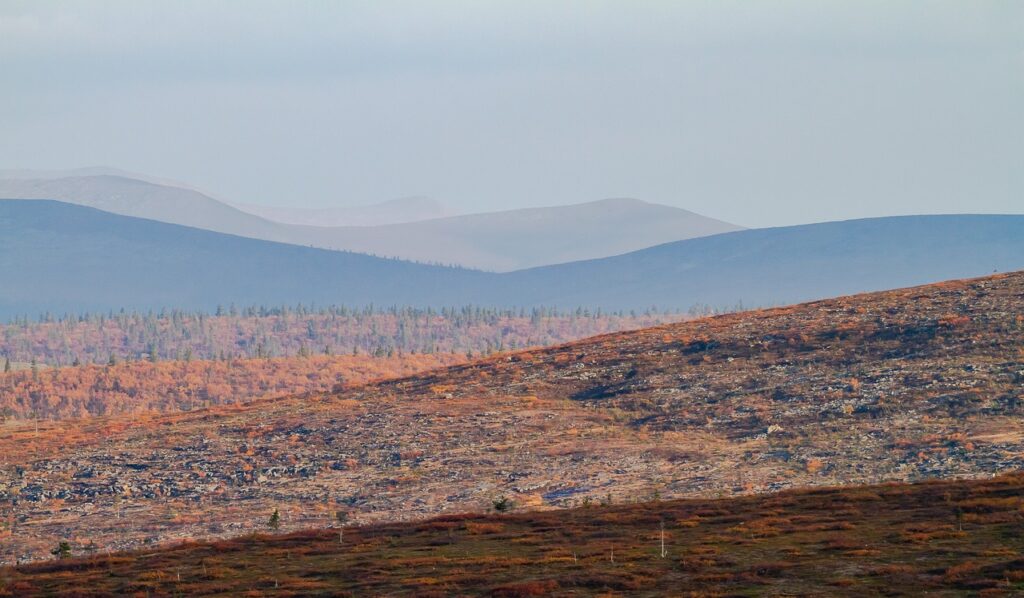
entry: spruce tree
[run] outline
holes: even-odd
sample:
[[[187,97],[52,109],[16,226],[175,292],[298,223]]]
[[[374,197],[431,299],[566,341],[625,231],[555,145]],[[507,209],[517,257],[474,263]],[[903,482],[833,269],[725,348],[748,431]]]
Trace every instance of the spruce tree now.
[[[69,542],[65,541],[61,541],[56,548],[49,551],[59,559],[65,559],[70,558],[71,548]]]

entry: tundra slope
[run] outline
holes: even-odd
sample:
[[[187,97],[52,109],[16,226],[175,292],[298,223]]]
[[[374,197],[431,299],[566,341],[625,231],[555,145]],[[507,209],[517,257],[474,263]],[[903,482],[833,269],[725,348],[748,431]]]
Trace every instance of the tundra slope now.
[[[633,504],[592,505],[564,511],[444,516],[415,524],[381,524],[343,529],[316,529],[275,536],[261,534],[210,542],[189,542],[171,547],[43,562],[0,571],[0,596],[52,596],[72,587],[87,596],[299,595],[304,596],[579,596],[583,595],[676,596],[947,596],[1020,596],[1024,591],[1024,537],[1019,532],[1024,519],[1024,475],[1010,474],[998,478],[804,490],[713,500],[652,501]]]
[[[637,498],[711,496],[767,492],[798,486],[861,484],[889,480],[985,476],[1024,467],[1024,426],[1021,419],[1024,370],[1024,272],[729,315],[594,338],[553,348],[524,351],[327,395],[297,397],[139,420],[99,419],[10,427],[0,440],[0,520],[13,522],[2,548],[4,560],[46,558],[55,538],[70,538],[76,547],[125,548],[191,537],[232,536],[262,528],[273,509],[280,509],[286,529],[324,526],[342,506],[356,523],[405,520],[489,507],[491,500],[505,494],[524,507],[546,508],[611,497],[616,503]]]

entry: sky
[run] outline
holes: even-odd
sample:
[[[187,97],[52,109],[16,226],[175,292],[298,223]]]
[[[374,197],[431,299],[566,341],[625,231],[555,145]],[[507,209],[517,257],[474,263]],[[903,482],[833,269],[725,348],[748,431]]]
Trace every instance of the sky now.
[[[229,201],[300,207],[359,205],[412,195],[429,195],[461,213],[576,203],[611,197],[631,197],[673,205],[747,226],[771,226],[882,215],[928,213],[1024,213],[1024,2],[902,1],[633,1],[399,2],[129,1],[61,2],[0,0],[0,168],[60,169],[103,165],[186,182]]]

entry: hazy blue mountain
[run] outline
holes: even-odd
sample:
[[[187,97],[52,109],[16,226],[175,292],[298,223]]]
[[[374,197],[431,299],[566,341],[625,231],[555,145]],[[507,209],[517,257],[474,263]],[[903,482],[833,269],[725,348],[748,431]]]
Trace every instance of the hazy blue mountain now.
[[[530,298],[535,302],[627,308],[646,305],[683,306],[701,303],[713,306],[784,304],[848,294],[1024,269],[1024,215],[934,215],[862,219],[796,226],[741,231],[662,245],[623,255],[507,274],[510,291],[523,285],[534,291]]]
[[[252,238],[442,264],[454,264],[490,271],[504,271],[615,255],[667,242],[733,231],[740,227],[677,208],[629,199],[609,199],[574,205],[524,209],[441,218],[430,217],[438,208],[428,200],[413,198],[373,206],[310,211],[247,207],[237,208],[190,188],[109,174],[80,174],[63,178],[49,171],[34,179],[14,170],[5,179],[0,172],[0,198],[51,199],[97,208],[105,211]],[[361,225],[333,226],[346,218]],[[375,219],[394,223],[368,226]]]
[[[168,193],[168,191],[139,186],[127,189],[121,186],[127,181],[139,181],[157,186],[196,192],[206,196],[207,200],[225,204],[243,212],[277,223],[316,226],[372,226],[411,222],[453,215],[444,204],[431,198],[418,196],[398,198],[368,205],[327,208],[310,208],[269,206],[217,200],[193,186],[179,181],[108,167],[97,166],[62,170],[0,169],[0,197],[20,197],[27,188],[33,199],[53,199],[103,209],[124,215],[131,215],[180,224],[192,225],[177,219],[190,217],[182,213],[174,217],[158,211],[152,214],[118,211],[131,206],[101,206],[102,195],[111,193],[124,196],[126,191],[141,204],[145,204],[154,193]],[[180,200],[164,194],[163,201],[173,205]],[[61,179],[69,180],[43,186],[40,181],[55,181]],[[89,194],[83,193],[84,184],[90,184]],[[42,190],[49,193],[35,198]],[[141,211],[153,207],[142,205]],[[182,199],[190,201],[185,194]],[[113,177],[106,180],[98,177]]]
[[[137,180],[157,185],[169,186],[198,191],[199,189],[186,183],[171,179],[104,166],[95,166],[70,169],[53,169],[49,170],[35,169],[0,169],[0,181],[13,179],[24,180],[47,180],[82,177],[101,176],[110,176]]]
[[[894,217],[743,231],[666,244],[620,256],[499,274],[389,260],[364,255],[268,242],[124,216],[54,201],[0,201],[0,316],[70,311],[173,307],[213,309],[219,304],[327,303],[432,306],[475,304],[518,306],[602,307],[606,309],[687,308],[696,304],[730,306],[740,302],[750,306],[792,302],[1024,268],[1024,216],[978,215]]]
[[[452,216],[447,207],[439,201],[427,197],[415,196],[395,199],[368,205],[327,208],[295,208],[238,203],[228,203],[238,209],[271,221],[286,224],[326,227],[351,226],[377,226],[406,223]]]
[[[521,209],[459,216],[378,227],[336,229],[311,235],[315,245],[325,247],[341,246],[330,239],[344,235],[344,248],[357,251],[441,263],[452,263],[485,270],[504,272],[530,267],[612,256],[668,242],[739,230],[737,226],[678,208],[625,198],[617,198],[564,206]]]
[[[172,307],[210,309],[219,304],[270,305],[302,303],[393,304],[442,304],[489,276],[476,271],[422,265],[352,253],[324,250],[245,238],[150,220],[126,217],[59,201],[0,201],[0,314],[11,314],[131,308]]]
[[[0,197],[22,199],[51,199],[94,208],[116,214],[154,220],[254,238],[273,238],[287,236],[287,227],[244,212],[195,190],[171,185],[159,184],[124,176],[105,174],[89,174],[84,176],[0,179]]]

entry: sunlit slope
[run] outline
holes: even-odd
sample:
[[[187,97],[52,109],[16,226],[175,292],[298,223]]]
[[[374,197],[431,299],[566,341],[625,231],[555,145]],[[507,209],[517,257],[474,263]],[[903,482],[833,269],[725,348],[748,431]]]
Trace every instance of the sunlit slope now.
[[[683,497],[762,493],[794,487],[956,477],[983,477],[1024,468],[1021,379],[1024,338],[1024,274],[1017,273],[728,315],[596,337],[558,347],[505,354],[418,375],[317,395],[280,398],[162,416],[9,423],[0,436],[0,507],[21,526],[0,545],[2,560],[46,558],[54,538],[79,538],[105,549],[190,538],[243,534],[261,527],[274,508],[285,514],[284,530],[322,526],[338,505],[344,505],[354,522],[391,521],[485,508],[503,494],[525,507],[540,509],[611,499],[619,503],[650,496]],[[122,509],[131,514],[130,528],[116,518]]]

